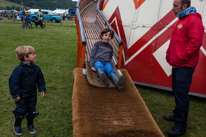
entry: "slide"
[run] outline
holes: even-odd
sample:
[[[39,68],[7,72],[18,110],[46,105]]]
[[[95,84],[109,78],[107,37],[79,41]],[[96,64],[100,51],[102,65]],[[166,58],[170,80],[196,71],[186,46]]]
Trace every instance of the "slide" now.
[[[123,43],[116,34],[114,39],[111,42],[114,49],[114,54],[113,63],[122,74],[125,79],[124,90],[125,91],[121,92],[116,88],[96,87],[89,84],[87,77],[83,72],[85,70],[86,62],[88,62],[92,46],[95,42],[100,40],[99,36],[100,30],[106,27],[111,27],[104,17],[99,9],[103,1],[93,0],[79,0],[77,5],[76,14],[76,25],[78,37],[77,50],[77,66],[73,72],[74,78],[73,95],[72,99],[73,123],[73,136],[78,137],[162,137],[164,136],[156,123],[153,118],[146,105],[144,101],[140,95],[129,74],[125,68],[121,68],[122,56],[122,49]]]

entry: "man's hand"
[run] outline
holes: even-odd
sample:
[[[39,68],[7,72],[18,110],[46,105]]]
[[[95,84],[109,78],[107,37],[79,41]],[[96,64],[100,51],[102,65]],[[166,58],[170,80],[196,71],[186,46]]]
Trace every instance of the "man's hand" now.
[[[16,97],[18,98],[12,98],[16,101],[19,101],[20,99],[20,97]]]
[[[92,70],[95,71],[96,71],[95,67],[91,67]]]
[[[45,96],[45,92],[42,92],[40,93],[43,99]]]

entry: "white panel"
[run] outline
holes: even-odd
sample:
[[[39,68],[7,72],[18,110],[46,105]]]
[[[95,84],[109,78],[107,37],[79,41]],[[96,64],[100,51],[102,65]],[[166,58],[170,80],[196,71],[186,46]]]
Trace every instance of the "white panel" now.
[[[135,6],[133,0],[127,0],[127,2],[124,2],[126,1],[120,3],[119,1],[118,4],[119,2],[119,7],[121,15],[122,21],[124,26],[127,25],[125,26],[130,26],[130,25],[133,21],[135,14]],[[117,0],[113,0],[115,1],[117,2]]]
[[[129,41],[131,34],[131,29],[130,27],[132,22],[133,22],[135,14],[135,6],[133,0],[127,0],[127,2],[126,2],[123,0],[119,1],[121,0],[116,1],[118,0],[109,0],[109,1],[102,13],[103,13],[103,14],[107,20],[109,20],[114,12],[115,12],[116,8],[119,7],[121,17],[122,21],[122,23],[124,30],[127,42],[128,45]]]
[[[161,0],[146,0],[138,9],[136,12],[137,20],[133,22],[131,36],[132,34],[131,39],[129,44],[128,47],[129,48],[145,34],[151,27],[152,26],[158,21],[158,16],[160,5]]]
[[[166,14],[172,10],[173,6],[173,0],[161,0],[160,9],[159,14],[158,21],[162,19]]]
[[[191,6],[196,8],[197,12],[200,12],[201,8],[201,4],[202,2],[201,1],[203,0],[191,0]]]
[[[137,28],[136,28],[131,32],[132,34],[131,33],[132,37],[131,35],[131,40],[128,46],[128,48],[132,47],[132,45],[140,39],[150,28],[151,27],[139,27]]]
[[[159,9],[160,4],[160,0],[147,0],[138,8],[137,17],[138,17],[137,20],[138,25],[143,26],[141,25],[147,26],[151,26],[157,22]]]
[[[204,3],[204,8],[203,9],[205,10],[202,10],[202,18],[203,24],[205,28],[205,34],[206,32],[206,1],[204,0],[203,3],[204,1],[203,5]]]
[[[119,4],[113,1],[114,0],[109,0],[109,1],[106,6],[102,12],[102,13],[108,21],[108,19],[109,19],[114,12],[118,5]]]
[[[157,50],[153,53],[153,55],[164,71],[168,77],[172,74],[171,73],[172,68],[167,62],[165,58],[166,58],[166,52],[169,46],[169,44],[170,40],[169,40],[164,44]]]
[[[126,27],[124,26],[125,35],[127,40],[127,44],[129,48],[130,39],[132,35],[131,32],[132,31],[130,27]]]
[[[149,46],[150,43],[156,39],[156,37],[160,36],[165,30],[175,22],[177,21],[177,18],[176,18],[169,24],[167,25],[169,26],[167,26],[162,30],[158,33],[156,34],[158,35],[156,35],[152,38],[144,45],[142,45],[142,47],[129,58],[125,63],[126,64],[127,64],[139,54],[148,46]]]
[[[205,56],[206,56],[206,51],[203,47],[202,45],[200,49]]]
[[[135,6],[133,0],[127,0],[127,2],[123,1],[125,0],[120,1],[120,0],[119,1],[113,0],[109,0],[109,1],[102,13],[103,13],[103,14],[107,20],[109,19],[116,9],[118,7],[119,7],[120,13],[122,20],[123,25],[130,26],[130,25],[133,20],[134,15],[135,11]]]
[[[135,15],[136,17],[135,11],[136,13],[135,5],[133,0],[127,0],[127,2],[126,2],[123,0],[125,2],[120,3],[119,7],[121,15],[123,27],[124,27],[125,34],[127,42],[128,47],[129,45],[131,36],[133,36],[131,32],[132,31],[131,27],[133,23],[135,20]]]

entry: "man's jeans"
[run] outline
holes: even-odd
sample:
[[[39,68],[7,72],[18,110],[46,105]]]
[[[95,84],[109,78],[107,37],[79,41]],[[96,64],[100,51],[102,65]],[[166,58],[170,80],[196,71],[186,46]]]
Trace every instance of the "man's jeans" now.
[[[192,76],[195,69],[196,68],[184,67],[178,67],[176,68],[172,68],[172,87],[173,93],[175,98],[176,106],[173,112],[174,114],[174,121],[175,127],[184,131],[186,131],[187,127],[187,120],[189,108],[189,97],[188,95],[191,83],[192,83]]]

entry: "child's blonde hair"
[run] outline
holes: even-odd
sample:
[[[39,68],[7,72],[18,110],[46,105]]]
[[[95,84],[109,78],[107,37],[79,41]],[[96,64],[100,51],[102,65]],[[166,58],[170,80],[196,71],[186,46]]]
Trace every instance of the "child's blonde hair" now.
[[[24,45],[26,46],[21,46],[16,49],[15,54],[16,52],[17,57],[20,61],[24,61],[24,56],[28,57],[30,55],[28,54],[35,53],[36,53],[35,49],[31,46]]]

